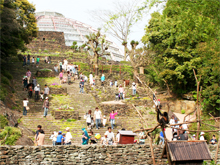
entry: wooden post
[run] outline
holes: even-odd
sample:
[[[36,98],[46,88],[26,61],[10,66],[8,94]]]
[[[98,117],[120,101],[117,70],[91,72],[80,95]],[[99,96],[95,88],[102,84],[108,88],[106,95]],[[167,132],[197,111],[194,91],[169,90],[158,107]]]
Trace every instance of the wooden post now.
[[[220,142],[220,138],[217,145],[217,147],[215,157],[215,165],[217,163],[218,153]]]

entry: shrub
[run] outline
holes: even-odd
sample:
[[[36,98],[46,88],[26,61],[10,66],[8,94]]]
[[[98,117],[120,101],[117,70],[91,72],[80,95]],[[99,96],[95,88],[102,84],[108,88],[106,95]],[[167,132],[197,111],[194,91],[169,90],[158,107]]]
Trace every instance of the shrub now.
[[[3,129],[8,123],[8,121],[5,116],[1,115],[0,116],[0,129]]]
[[[3,70],[5,71],[2,71],[2,74],[7,78],[10,80],[14,79],[13,78],[13,77],[7,70]]]
[[[3,76],[1,78],[1,83],[8,85],[10,84],[10,81],[8,80],[9,79]]]
[[[1,85],[0,86],[0,100],[4,101],[4,100],[7,95],[7,89],[5,88]]]
[[[19,129],[15,127],[11,127],[7,126],[0,134],[0,140],[3,140],[2,144],[10,145],[14,145],[14,144],[21,136],[22,135],[20,129]],[[4,140],[7,135],[8,135],[8,136],[4,142]]]
[[[185,114],[185,110],[181,110],[181,113],[184,114]]]

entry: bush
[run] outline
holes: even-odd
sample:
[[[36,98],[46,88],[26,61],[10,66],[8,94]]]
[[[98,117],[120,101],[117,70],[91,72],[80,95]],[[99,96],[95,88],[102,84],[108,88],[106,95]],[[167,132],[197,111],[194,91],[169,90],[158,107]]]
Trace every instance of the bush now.
[[[4,100],[7,95],[7,89],[5,88],[1,85],[0,86],[0,100],[4,101]]]
[[[10,80],[14,79],[13,78],[13,77],[7,70],[3,70],[5,71],[2,71],[2,74],[7,78]]]
[[[0,115],[0,129],[3,129],[7,124],[8,126],[8,121],[6,117],[2,115]]]
[[[11,84],[10,83],[10,81],[8,80],[9,79],[3,76],[1,78],[1,83],[7,85]]]
[[[181,110],[181,114],[185,114],[185,110]]]
[[[19,129],[15,127],[11,127],[7,126],[0,134],[0,140],[4,140],[7,135],[8,135],[8,136],[5,141],[2,142],[2,144],[9,145],[14,145],[14,144],[21,136],[22,135],[20,129]]]

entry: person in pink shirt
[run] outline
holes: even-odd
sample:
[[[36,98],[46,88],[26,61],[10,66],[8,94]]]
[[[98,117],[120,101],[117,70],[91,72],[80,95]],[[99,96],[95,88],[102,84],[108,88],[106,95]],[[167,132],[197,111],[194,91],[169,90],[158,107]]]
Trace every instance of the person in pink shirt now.
[[[117,110],[115,114],[113,109],[112,112],[111,111],[110,116],[111,128],[114,129],[115,119],[115,115],[119,114],[118,113]]]
[[[26,73],[27,78],[28,82],[28,84],[29,84],[31,76],[31,73],[29,69],[28,70]]]
[[[60,84],[62,84],[63,78],[63,69],[59,74]]]

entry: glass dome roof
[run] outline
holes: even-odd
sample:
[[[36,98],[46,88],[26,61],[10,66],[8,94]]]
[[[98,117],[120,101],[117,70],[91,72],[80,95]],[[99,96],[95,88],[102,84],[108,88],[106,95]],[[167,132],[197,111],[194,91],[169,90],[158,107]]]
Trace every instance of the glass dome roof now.
[[[73,42],[73,41],[77,41],[77,43],[79,46],[86,42],[86,35],[89,35],[90,33],[97,32],[97,30],[88,25],[73,19],[66,18],[60,13],[52,11],[44,11],[40,12],[36,12],[37,25],[39,29],[39,31],[51,31],[64,32],[65,44],[67,46],[71,46]],[[120,61],[123,60],[123,53],[117,45],[107,37],[106,38],[107,42],[111,43],[110,44],[108,51],[110,54],[112,59],[116,61]]]

